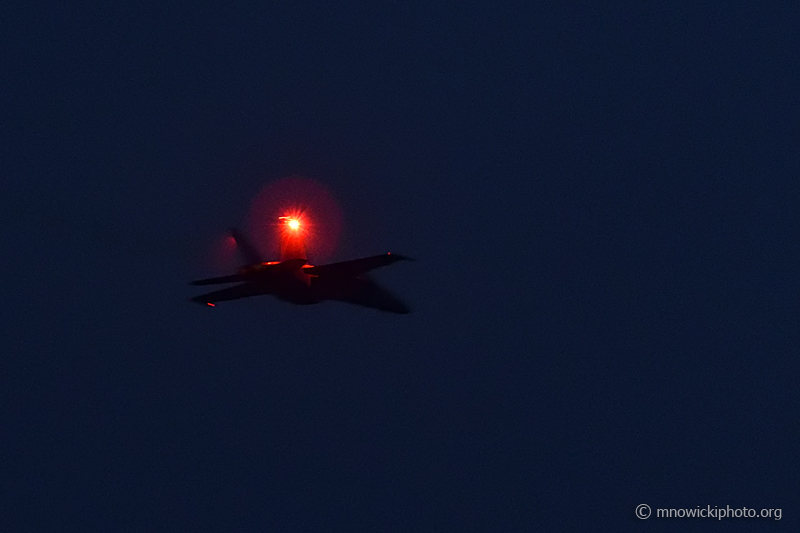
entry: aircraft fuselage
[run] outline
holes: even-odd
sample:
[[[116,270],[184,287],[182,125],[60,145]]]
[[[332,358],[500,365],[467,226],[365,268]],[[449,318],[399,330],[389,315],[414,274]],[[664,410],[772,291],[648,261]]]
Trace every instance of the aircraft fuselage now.
[[[272,295],[284,301],[304,305],[317,303],[327,300],[337,300],[395,313],[409,313],[408,307],[393,295],[365,276],[367,272],[410,258],[395,254],[386,254],[319,266],[307,265],[308,261],[301,257],[286,258],[280,262],[256,262],[242,267],[236,274],[193,281],[193,285],[239,284],[191,298],[195,302],[211,306],[219,302],[261,295]],[[255,259],[255,251],[237,232],[231,232],[247,251],[246,255]]]

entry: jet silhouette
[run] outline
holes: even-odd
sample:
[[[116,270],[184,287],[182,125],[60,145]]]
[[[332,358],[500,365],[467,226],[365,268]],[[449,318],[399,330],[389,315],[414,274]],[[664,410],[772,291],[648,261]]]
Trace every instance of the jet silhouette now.
[[[193,281],[192,285],[202,286],[216,284],[236,283],[240,284],[191,298],[195,302],[211,306],[219,302],[263,295],[273,295],[281,300],[297,304],[313,304],[328,300],[340,301],[372,308],[387,312],[404,314],[411,312],[406,304],[365,276],[369,271],[411,258],[391,253],[324,265],[314,266],[308,264],[302,237],[302,228],[297,219],[282,216],[283,224],[281,242],[281,261],[263,262],[255,249],[235,228],[229,231],[248,263],[235,274]]]

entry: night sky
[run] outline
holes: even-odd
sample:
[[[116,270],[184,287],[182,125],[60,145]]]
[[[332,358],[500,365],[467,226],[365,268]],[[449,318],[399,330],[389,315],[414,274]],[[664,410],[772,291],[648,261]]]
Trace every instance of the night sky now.
[[[0,531],[492,531],[795,530],[800,512],[800,403],[799,176],[800,10],[793,2],[324,3],[253,8],[194,1],[181,6],[144,3],[19,3],[0,14],[0,163],[0,275],[3,296],[0,336]],[[325,185],[338,200],[345,219],[335,261],[394,251],[418,259],[379,270],[376,279],[411,305],[410,315],[395,315],[334,302],[299,307],[265,296],[206,308],[189,302],[191,279],[229,274],[216,254],[227,227],[244,225],[252,201],[264,187],[285,176],[303,176]],[[637,520],[633,510],[643,502],[655,508],[782,508],[783,519]]]

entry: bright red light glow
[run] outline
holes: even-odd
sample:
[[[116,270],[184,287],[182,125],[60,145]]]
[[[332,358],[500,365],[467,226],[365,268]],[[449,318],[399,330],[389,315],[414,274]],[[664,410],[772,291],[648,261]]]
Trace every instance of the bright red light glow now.
[[[332,256],[338,242],[342,224],[342,216],[338,204],[326,187],[316,181],[300,177],[287,177],[267,184],[253,201],[248,218],[248,228],[254,244],[267,257],[276,257],[279,253],[282,258],[302,257],[317,262],[326,260]]]
[[[295,232],[299,230],[302,225],[298,215],[294,216],[280,216],[278,220],[283,220],[283,224],[284,224],[286,228]]]
[[[215,304],[210,302],[206,302],[207,307],[208,306],[215,307]]]
[[[304,212],[297,210],[293,210],[283,216],[277,217],[281,221],[280,234],[281,260],[300,258],[308,259],[306,242],[307,232],[304,227],[308,225],[308,217]]]

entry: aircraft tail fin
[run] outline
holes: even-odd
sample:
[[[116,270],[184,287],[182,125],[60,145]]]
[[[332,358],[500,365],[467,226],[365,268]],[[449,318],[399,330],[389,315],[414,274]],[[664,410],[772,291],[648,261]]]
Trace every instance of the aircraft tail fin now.
[[[235,228],[231,228],[229,231],[236,243],[239,252],[245,261],[245,265],[250,265],[262,263],[263,261],[259,253],[246,238],[244,235]]]
[[[287,226],[283,226],[280,230],[281,261],[297,260],[302,259],[309,259],[307,254],[304,229],[293,229]]]

